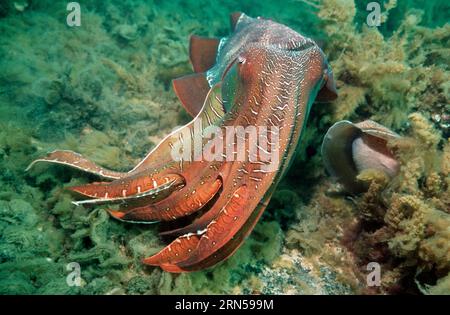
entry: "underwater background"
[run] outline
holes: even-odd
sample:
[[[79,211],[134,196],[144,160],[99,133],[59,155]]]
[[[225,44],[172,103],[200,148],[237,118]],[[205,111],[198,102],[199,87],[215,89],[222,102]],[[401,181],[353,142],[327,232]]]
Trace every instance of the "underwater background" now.
[[[66,23],[68,1],[0,0],[0,294],[362,294],[388,294],[399,293],[450,294],[450,116],[449,89],[450,45],[449,2],[445,0],[425,1],[381,1],[382,23],[380,27],[368,27],[366,6],[369,1],[335,0],[181,1],[143,0],[81,1],[81,27],[68,27]],[[190,34],[218,37],[230,34],[229,14],[235,11],[270,18],[314,39],[322,46],[333,68],[339,94],[335,102],[315,104],[302,141],[302,148],[288,174],[279,186],[261,220],[241,248],[228,260],[206,271],[177,275],[141,265],[140,260],[164,247],[156,225],[133,225],[110,219],[103,207],[85,208],[72,205],[73,195],[63,188],[94,180],[78,172],[58,166],[40,165],[25,173],[26,167],[32,160],[58,148],[76,151],[104,166],[123,171],[131,169],[158,141],[175,127],[188,122],[189,118],[171,89],[171,79],[192,72],[188,59],[188,39]],[[369,191],[352,197],[333,194],[336,185],[325,172],[320,154],[320,144],[328,127],[342,118],[356,122],[366,119],[373,119],[409,139],[393,145],[401,166],[400,173],[391,181],[376,173],[363,173],[360,179],[368,184]],[[368,287],[366,281],[368,262],[378,262],[381,266],[381,287]],[[80,264],[81,286],[70,286],[66,280],[71,271],[67,266],[71,261]]]

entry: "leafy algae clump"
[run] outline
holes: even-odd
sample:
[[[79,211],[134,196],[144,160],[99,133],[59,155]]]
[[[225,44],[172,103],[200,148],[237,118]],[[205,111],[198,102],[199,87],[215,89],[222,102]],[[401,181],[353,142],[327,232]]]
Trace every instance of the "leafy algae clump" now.
[[[299,223],[289,229],[286,240],[288,248],[300,248],[304,260],[309,262],[313,269],[319,269],[319,262],[326,262],[340,272],[340,281],[349,285],[359,293],[396,293],[401,292],[448,293],[448,258],[449,190],[448,153],[449,142],[448,115],[449,110],[448,87],[449,77],[448,42],[450,38],[450,25],[446,22],[433,21],[434,29],[424,25],[423,20],[434,14],[439,15],[432,4],[418,9],[397,10],[397,1],[385,1],[382,28],[370,28],[365,25],[365,2],[338,0],[315,1],[326,35],[325,52],[329,57],[338,86],[339,98],[325,109],[316,110],[323,116],[312,123],[319,128],[318,134],[324,134],[326,125],[342,119],[349,119],[356,122],[371,118],[408,137],[389,143],[401,165],[400,174],[390,182],[382,174],[369,169],[357,177],[370,185],[368,191],[360,196],[351,196],[351,201],[344,201],[335,186],[319,174],[315,176],[317,183],[310,201],[297,212]],[[369,261],[382,264],[382,287],[377,289],[366,287],[364,270]],[[295,175],[304,177],[305,166],[320,167],[313,156],[297,160],[300,172],[292,171],[287,175],[293,187],[306,188],[289,176]],[[394,28],[388,28],[394,18],[398,23]],[[322,244],[330,245],[337,249],[330,255],[330,248]],[[304,144],[314,146],[315,141],[311,139]],[[303,190],[297,189],[299,194],[304,195]],[[323,239],[328,234],[330,239]]]
[[[319,15],[323,20],[328,37],[326,50],[329,52],[331,63],[341,96],[335,101],[333,120],[368,117],[389,127],[401,128],[406,122],[408,113],[419,110],[440,115],[448,112],[448,90],[449,74],[447,70],[449,63],[448,42],[450,38],[450,24],[432,29],[420,25],[424,12],[416,9],[402,12],[403,16],[391,16],[391,19],[399,19],[401,23],[390,36],[382,33],[376,28],[368,27],[362,20],[360,32],[354,20],[356,10],[353,1],[344,1],[326,0],[321,3]],[[395,7],[396,1],[390,1],[388,7],[390,11]]]

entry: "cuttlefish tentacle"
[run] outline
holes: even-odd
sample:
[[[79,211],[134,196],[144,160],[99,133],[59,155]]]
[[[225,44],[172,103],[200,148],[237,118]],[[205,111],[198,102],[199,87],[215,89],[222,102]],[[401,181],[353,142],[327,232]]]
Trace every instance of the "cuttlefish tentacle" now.
[[[163,236],[178,236],[196,232],[205,229],[209,223],[217,217],[221,210],[228,201],[227,201],[231,195],[231,192],[224,193],[222,192],[217,199],[213,205],[207,211],[203,213],[192,222],[188,225],[183,227],[167,231],[161,232],[160,235]],[[232,176],[231,173],[232,163],[227,163],[217,170],[217,173],[214,173],[215,178],[220,179],[222,188],[233,187],[226,179],[230,180]]]
[[[181,217],[187,216],[199,210],[211,200],[217,193],[222,185],[221,179],[215,179],[217,180],[206,182],[189,193],[179,194],[175,199],[173,195],[157,203],[130,209],[125,212],[110,210],[110,214],[116,218],[125,221],[151,221],[155,220],[162,221],[169,221],[177,219]]]

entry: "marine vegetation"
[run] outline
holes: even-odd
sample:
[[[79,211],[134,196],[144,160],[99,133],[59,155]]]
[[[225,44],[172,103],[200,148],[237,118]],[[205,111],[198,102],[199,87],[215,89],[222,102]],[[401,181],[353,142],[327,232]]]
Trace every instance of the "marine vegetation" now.
[[[366,1],[341,0],[275,1],[143,1],[82,1],[81,27],[66,26],[66,1],[2,1],[0,7],[0,165],[0,293],[5,294],[198,294],[224,293],[303,294],[378,294],[401,293],[428,294],[450,294],[450,231],[449,52],[450,27],[446,13],[450,9],[447,1],[380,1],[382,12],[380,27],[368,27]],[[158,226],[131,224],[110,219],[106,206],[87,207],[73,205],[75,197],[67,188],[85,185],[98,178],[60,165],[46,166],[37,164],[28,172],[24,172],[30,162],[56,149],[76,151],[100,165],[123,172],[131,169],[172,130],[189,122],[192,118],[179,104],[170,80],[191,73],[188,36],[222,37],[228,34],[229,14],[236,11],[277,21],[318,43],[332,68],[339,96],[335,101],[314,104],[289,170],[273,192],[271,200],[249,237],[231,257],[213,267],[189,273],[173,274],[141,263],[142,259],[161,250],[170,240],[158,237]],[[322,140],[331,126],[342,119],[357,124],[371,119],[399,136],[386,141],[386,147],[399,167],[392,175],[363,165],[355,175],[360,192],[349,192],[326,171],[321,153]],[[367,286],[368,263],[380,264],[380,286]],[[71,262],[80,265],[80,282],[73,284]]]

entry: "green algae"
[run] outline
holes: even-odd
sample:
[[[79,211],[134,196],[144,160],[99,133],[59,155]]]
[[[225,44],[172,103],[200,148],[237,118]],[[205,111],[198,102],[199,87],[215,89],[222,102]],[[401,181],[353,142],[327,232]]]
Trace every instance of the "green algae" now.
[[[448,237],[449,174],[448,113],[449,45],[450,31],[445,15],[445,1],[427,2],[426,6],[392,2],[384,24],[378,29],[365,26],[365,3],[347,0],[287,1],[281,5],[272,1],[231,1],[218,5],[202,1],[139,1],[83,2],[82,28],[70,28],[65,25],[66,3],[61,1],[30,1],[23,11],[17,10],[12,1],[1,2],[0,8],[0,163],[0,294],[248,294],[319,293],[323,294],[386,293],[404,278],[412,277],[416,287],[403,288],[404,292],[417,289],[426,294],[449,293]],[[285,180],[281,184],[266,212],[247,241],[231,258],[211,269],[188,274],[174,275],[140,264],[141,259],[156,252],[164,245],[157,235],[157,227],[127,224],[112,220],[103,208],[87,209],[72,205],[73,196],[63,188],[92,180],[59,166],[40,166],[29,174],[23,171],[33,159],[57,148],[74,150],[105,166],[120,170],[129,170],[171,129],[189,120],[170,88],[170,79],[191,72],[188,60],[188,35],[194,33],[205,36],[222,36],[229,33],[229,12],[243,11],[252,16],[269,17],[321,41],[333,68],[340,95],[335,103],[315,105],[302,142],[302,149]],[[331,123],[340,119],[362,120],[368,117],[420,141],[410,149],[399,143],[399,156],[406,162],[399,181],[388,186],[388,192],[401,194],[400,204],[381,205],[382,198],[365,195],[349,201],[328,194],[334,186],[324,174],[319,149],[323,134]],[[353,232],[362,213],[372,215],[376,224],[392,224],[392,218],[410,204],[412,216],[402,217],[395,228],[380,239],[402,263],[395,265],[382,260],[385,270],[383,291],[367,290],[361,266],[369,260],[384,259],[371,231]],[[81,287],[69,286],[66,281],[69,262],[78,262],[81,268]],[[380,218],[371,209],[380,209],[390,215]],[[431,160],[417,151],[430,152]],[[407,117],[414,112],[420,112],[422,116]],[[370,192],[385,195],[379,188]]]

